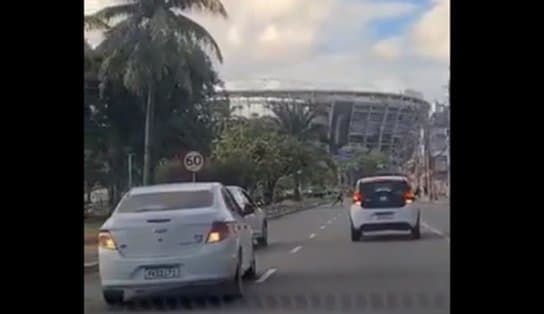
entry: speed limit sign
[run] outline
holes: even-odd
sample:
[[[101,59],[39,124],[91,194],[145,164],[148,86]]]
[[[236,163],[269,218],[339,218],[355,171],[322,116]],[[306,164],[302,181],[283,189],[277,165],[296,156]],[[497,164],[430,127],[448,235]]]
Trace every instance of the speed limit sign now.
[[[191,151],[185,155],[184,160],[183,160],[185,168],[189,171],[193,172],[197,172],[200,171],[204,164],[204,159],[202,155],[198,152],[196,151]]]

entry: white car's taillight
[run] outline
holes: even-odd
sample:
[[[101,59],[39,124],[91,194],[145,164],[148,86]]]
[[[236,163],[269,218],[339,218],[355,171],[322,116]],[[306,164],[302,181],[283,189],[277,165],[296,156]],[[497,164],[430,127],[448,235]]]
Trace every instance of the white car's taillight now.
[[[215,243],[220,242],[227,238],[232,231],[231,229],[232,227],[231,223],[227,222],[214,222],[206,240],[207,243]]]
[[[115,241],[113,237],[109,231],[100,231],[98,237],[98,243],[99,247],[110,250],[117,250],[117,247]]]
[[[411,191],[407,191],[404,195],[404,197],[406,204],[409,204],[414,202],[416,198],[415,194]]]
[[[361,205],[364,199],[364,198],[361,192],[355,192],[352,199],[354,204],[359,205]]]

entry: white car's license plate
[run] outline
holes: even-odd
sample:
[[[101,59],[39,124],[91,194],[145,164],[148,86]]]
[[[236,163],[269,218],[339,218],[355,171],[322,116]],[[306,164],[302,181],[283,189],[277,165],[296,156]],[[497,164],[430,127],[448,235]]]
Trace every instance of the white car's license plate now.
[[[388,214],[386,215],[377,215],[375,216],[376,220],[389,220],[393,219],[393,214]]]
[[[174,266],[172,267],[153,267],[145,268],[144,271],[144,279],[148,280],[163,279],[179,278],[180,276],[180,270],[178,266]]]

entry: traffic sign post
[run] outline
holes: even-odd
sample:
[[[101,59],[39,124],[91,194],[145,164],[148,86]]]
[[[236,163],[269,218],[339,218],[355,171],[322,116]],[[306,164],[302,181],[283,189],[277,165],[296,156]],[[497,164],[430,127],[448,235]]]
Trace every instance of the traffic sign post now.
[[[193,182],[196,182],[196,173],[201,170],[204,164],[204,158],[199,152],[195,151],[190,151],[192,152],[187,153],[184,158],[183,161],[185,167],[188,171],[192,172],[192,178]]]

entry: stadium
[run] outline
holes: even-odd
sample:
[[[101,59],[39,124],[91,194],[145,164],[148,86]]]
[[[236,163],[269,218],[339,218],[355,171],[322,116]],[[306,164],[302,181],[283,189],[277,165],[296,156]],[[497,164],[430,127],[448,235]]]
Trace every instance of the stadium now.
[[[366,92],[360,91],[322,90],[303,89],[297,90],[283,90],[232,90],[219,92],[213,101],[224,103],[228,103],[233,114],[249,117],[256,117],[273,114],[267,107],[275,103],[282,102],[298,103],[311,106],[317,115],[313,123],[323,126],[329,141],[329,150],[331,154],[341,157],[346,155],[345,147],[351,144],[361,145],[369,149],[377,149],[389,154],[395,164],[402,165],[411,158],[422,139],[422,129],[426,122],[431,105],[418,93],[411,91],[400,93]]]

